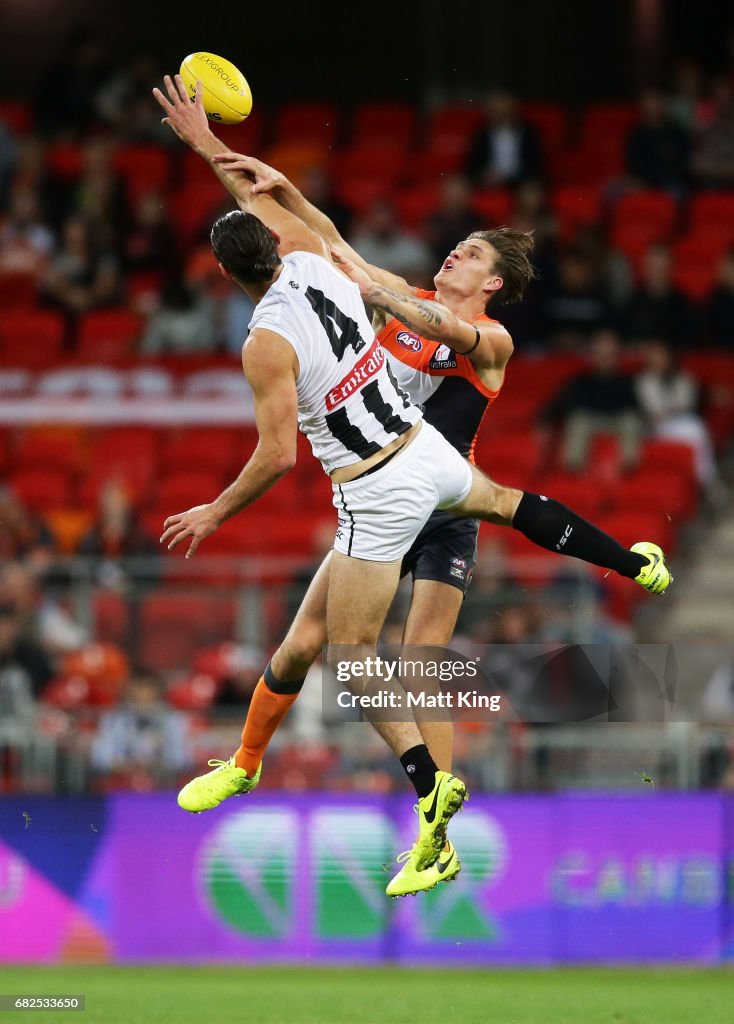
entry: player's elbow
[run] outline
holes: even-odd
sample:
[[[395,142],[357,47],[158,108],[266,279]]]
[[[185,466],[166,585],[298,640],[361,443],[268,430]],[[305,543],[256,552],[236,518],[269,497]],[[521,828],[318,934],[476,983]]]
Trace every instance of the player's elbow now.
[[[278,449],[271,457],[270,462],[273,472],[280,477],[292,470],[296,463],[296,451],[295,446],[291,449],[290,447]]]

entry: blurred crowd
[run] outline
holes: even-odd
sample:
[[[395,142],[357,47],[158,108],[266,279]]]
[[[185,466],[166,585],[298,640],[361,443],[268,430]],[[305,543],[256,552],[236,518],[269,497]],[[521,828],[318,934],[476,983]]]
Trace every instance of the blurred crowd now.
[[[730,349],[734,346],[734,253],[718,250],[716,275],[707,294],[691,297],[680,274],[674,275],[670,247],[662,243],[635,254],[609,237],[608,212],[622,196],[640,189],[661,190],[683,204],[695,191],[734,189],[734,77],[725,74],[709,80],[698,65],[688,60],[678,64],[666,90],[644,90],[625,127],[624,163],[605,180],[600,213],[568,231],[552,201],[552,191],[579,168],[551,165],[549,143],[559,152],[571,143],[552,138],[552,121],[542,132],[513,95],[497,91],[486,100],[484,119],[476,123],[459,165],[430,174],[430,182],[443,184],[431,207],[407,228],[388,188],[369,204],[346,202],[327,162],[301,162],[296,174],[306,194],[329,213],[352,243],[369,260],[426,285],[456,241],[485,222],[476,191],[508,190],[507,221],[535,233],[539,276],[521,307],[500,312],[521,348],[580,348],[598,328],[614,329],[626,345],[657,337],[680,349],[702,343]],[[24,273],[33,279],[41,303],[69,317],[69,347],[73,347],[75,319],[89,310],[123,304],[143,312],[148,320],[138,344],[144,355],[239,350],[249,315],[248,301],[215,278],[206,247],[206,224],[184,245],[166,187],[131,180],[116,157],[121,147],[157,146],[181,163],[179,143],[161,122],[150,91],[163,71],[154,55],[141,55],[124,68],[115,68],[100,38],[84,35],[74,39],[39,86],[32,110],[32,130],[16,134],[0,117],[0,275]],[[281,139],[270,153],[286,152]]]
[[[569,154],[526,110],[517,98],[501,90],[488,96],[460,154],[445,172],[436,164],[428,182],[432,198],[415,215],[387,188],[352,203],[330,160],[302,159],[294,171],[299,185],[367,260],[425,286],[458,240],[485,224],[498,202],[506,222],[535,234],[538,275],[522,305],[496,310],[521,352],[583,355],[587,363],[540,408],[536,431],[548,448],[558,439],[559,464],[567,474],[584,474],[598,433],[617,435],[623,475],[637,471],[644,438],[683,441],[693,449],[697,484],[716,501],[722,488],[706,415],[711,395],[684,365],[686,355],[705,347],[734,355],[734,226],[723,223],[707,235],[715,241],[704,287],[688,288],[685,260],[675,246],[694,196],[734,191],[734,68],[712,79],[689,60],[678,63],[664,88],[642,91],[624,125],[623,159],[599,186],[578,187],[596,198],[590,216],[565,218],[557,192],[579,172],[576,150]],[[186,157],[149,93],[164,71],[155,55],[143,53],[124,67],[115,67],[101,38],[86,34],[73,38],[39,85],[25,129],[0,113],[0,301],[55,310],[65,319],[64,355],[74,358],[81,320],[92,310],[124,308],[141,315],[136,354],[148,358],[239,352],[251,313],[249,299],[219,277],[207,243],[208,224],[231,203],[215,197],[184,238],[180,208],[154,174],[142,181],[125,174],[119,155],[127,146],[164,153],[164,167],[182,168]],[[228,644],[204,654],[193,676],[167,675],[135,662],[124,647],[99,642],[69,602],[51,596],[72,592],[57,560],[58,538],[52,524],[7,487],[0,490],[0,788],[13,786],[12,728],[20,723],[83,749],[93,787],[173,785],[231,743],[269,652]],[[569,583],[560,575],[538,601],[503,562],[501,548],[486,544],[477,572],[483,604],[467,599],[464,630],[469,641],[511,645],[569,638]],[[319,689],[314,700],[303,699],[271,761],[273,781],[296,787],[316,784],[386,789],[398,780],[381,745],[364,730],[337,749],[323,729]],[[157,580],[158,549],[124,487],[112,480],[100,492],[97,511],[65,553],[95,559],[95,582],[125,593],[127,557],[148,558],[147,583]],[[663,237],[614,230],[618,204],[643,190],[662,195],[672,218]],[[470,782],[482,783],[495,739],[491,729],[461,730],[456,752]],[[723,666],[712,685],[708,708],[734,718],[732,666]],[[625,631],[601,620],[598,642],[625,640]],[[22,351],[6,351],[4,365],[22,365]],[[191,187],[212,190],[204,169]],[[501,614],[487,616],[495,587]],[[277,158],[278,146],[257,155]]]

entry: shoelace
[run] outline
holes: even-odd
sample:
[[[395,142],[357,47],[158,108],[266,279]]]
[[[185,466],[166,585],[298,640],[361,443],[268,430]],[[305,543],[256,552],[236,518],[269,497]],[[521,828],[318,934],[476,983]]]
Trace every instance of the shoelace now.
[[[406,862],[410,858],[414,851],[415,847],[412,848],[401,853],[396,857],[396,861],[398,864],[402,864]]]
[[[210,759],[208,762],[208,766],[218,768],[227,766],[229,764],[229,760]]]

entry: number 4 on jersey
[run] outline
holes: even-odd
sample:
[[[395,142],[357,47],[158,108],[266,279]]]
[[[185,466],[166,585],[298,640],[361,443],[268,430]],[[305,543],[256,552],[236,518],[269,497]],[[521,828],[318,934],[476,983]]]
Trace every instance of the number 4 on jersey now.
[[[325,331],[337,360],[341,361],[348,345],[357,354],[365,347],[365,341],[360,335],[357,323],[346,315],[320,290],[309,286],[305,293],[307,298]]]

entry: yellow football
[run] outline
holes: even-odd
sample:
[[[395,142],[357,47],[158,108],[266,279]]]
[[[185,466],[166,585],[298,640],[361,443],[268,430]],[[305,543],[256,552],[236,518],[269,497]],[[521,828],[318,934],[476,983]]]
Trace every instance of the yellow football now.
[[[196,96],[196,82],[201,81],[203,89],[203,105],[208,117],[212,120],[222,124],[239,124],[249,115],[252,108],[252,95],[246,79],[236,66],[227,60],[214,54],[206,52],[196,52],[186,57],[181,64],[180,72],[188,92],[192,99]]]

